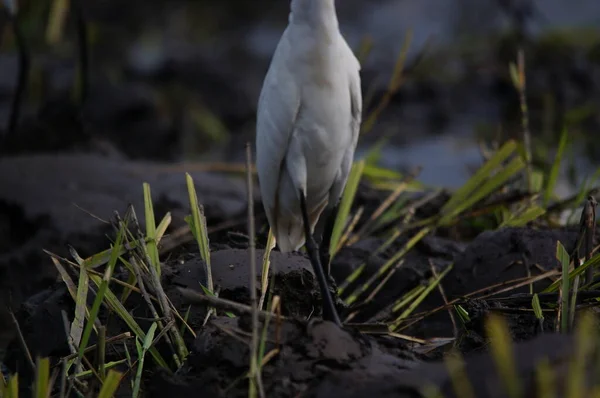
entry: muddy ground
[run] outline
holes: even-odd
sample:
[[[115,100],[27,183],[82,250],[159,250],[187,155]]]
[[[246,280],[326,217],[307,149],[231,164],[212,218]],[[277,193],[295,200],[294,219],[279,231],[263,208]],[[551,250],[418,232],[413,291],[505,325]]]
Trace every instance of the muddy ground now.
[[[364,325],[388,322],[394,318],[389,305],[432,275],[432,266],[438,273],[454,262],[454,267],[442,282],[449,301],[492,285],[526,276],[528,271],[533,275],[559,267],[554,254],[557,240],[571,251],[576,239],[577,230],[549,230],[530,227],[483,232],[467,243],[451,239],[447,230],[425,238],[408,255],[404,264],[368,304],[358,307],[358,313],[343,330],[321,320],[319,294],[308,259],[301,253],[284,254],[274,251],[271,264],[275,274],[274,293],[281,297],[283,320],[270,322],[266,351],[279,350],[264,366],[262,378],[267,397],[317,397],[334,396],[359,397],[417,397],[423,387],[433,383],[448,396],[453,396],[451,381],[440,358],[453,344],[468,358],[467,370],[479,396],[506,397],[487,349],[488,343],[483,321],[490,312],[506,315],[515,341],[519,373],[531,390],[536,361],[547,356],[562,376],[566,374],[566,358],[573,348],[570,336],[554,334],[554,313],[548,313],[542,328],[531,311],[528,286],[486,299],[465,299],[460,302],[470,315],[470,323],[454,325],[445,309],[400,332],[427,340],[422,345],[375,331],[365,332]],[[4,239],[14,239],[1,258],[2,294],[15,312],[31,354],[57,359],[69,354],[61,311],[72,317],[74,305],[41,247],[68,256],[65,244],[70,243],[84,256],[106,247],[111,231],[98,218],[110,219],[113,209],[124,209],[131,201],[141,217],[141,170],[151,170],[158,165],[74,154],[50,157],[38,156],[1,158],[0,167],[14,172],[1,174],[13,197],[3,194],[2,219],[8,221]],[[191,352],[183,366],[174,375],[159,369],[149,360],[145,369],[144,396],[182,396],[199,395],[238,397],[247,396],[247,383],[243,377],[248,369],[250,318],[246,312],[231,318],[221,311],[202,327],[207,306],[195,303],[191,308],[189,322],[197,336],[184,335]],[[249,303],[249,263],[245,225],[245,192],[239,180],[214,174],[197,174],[199,200],[206,204],[210,227],[238,219],[238,224],[211,233],[213,277],[223,299]],[[184,314],[191,300],[180,292],[181,287],[200,291],[207,275],[194,243],[180,244],[164,255],[163,287],[178,310]],[[408,232],[393,247],[377,256],[371,254],[383,241],[369,237],[341,250],[332,263],[332,274],[339,282],[364,261],[367,265],[364,281],[411,236]],[[151,182],[159,216],[169,209],[177,219],[169,233],[180,227],[187,208],[183,174],[172,170],[156,176],[145,174],[142,180]],[[18,340],[10,333],[4,361],[5,366],[22,377],[22,389],[27,390],[31,373]],[[144,329],[148,329],[150,316],[141,297],[133,294],[126,305]],[[373,210],[382,195],[361,184],[356,203]],[[414,313],[428,311],[445,303],[436,290]],[[263,217],[257,204],[259,230],[257,264],[261,263],[265,242]],[[107,361],[123,358],[123,343],[112,345],[107,353]],[[108,336],[114,336],[128,329],[114,319],[108,323]],[[9,231],[36,231],[33,239],[17,239]],[[129,382],[123,382],[119,396],[130,396]],[[4,333],[11,331],[9,318],[4,310]],[[549,284],[545,279],[533,285],[536,292]],[[68,193],[51,189],[61,181]],[[357,308],[338,308],[345,317]],[[86,182],[77,176],[94,174],[94,178]],[[110,176],[111,183],[103,184],[102,174]],[[118,277],[126,278],[126,270],[118,270]],[[115,185],[115,175],[124,180]],[[434,209],[419,209],[424,215]],[[541,298],[556,302],[555,296]]]
[[[444,309],[400,331],[404,334],[426,340],[423,345],[381,333],[381,328],[371,326],[394,320],[391,305],[411,289],[428,280],[434,268],[437,273],[455,263],[442,285],[449,300],[516,278],[559,267],[554,254],[558,240],[570,251],[576,239],[577,230],[549,230],[533,226],[482,232],[475,228],[440,230],[420,241],[382,290],[357,308],[338,308],[344,316],[354,315],[343,331],[320,319],[319,295],[308,260],[304,255],[273,252],[274,292],[281,297],[283,321],[271,321],[267,351],[280,350],[263,367],[263,384],[268,397],[375,396],[388,397],[417,396],[423,387],[432,384],[452,397],[452,385],[441,359],[453,344],[467,357],[467,369],[479,396],[506,396],[487,351],[488,342],[483,323],[489,313],[500,313],[508,317],[521,376],[530,382],[537,361],[547,356],[560,375],[566,375],[566,357],[572,350],[571,337],[554,334],[555,314],[547,313],[542,327],[529,309],[528,286],[486,300],[471,298],[460,302],[471,318],[464,326]],[[122,143],[74,134],[77,139],[61,136],[64,142],[44,141],[43,131],[24,122],[11,153],[0,158],[0,300],[0,340],[5,348],[2,361],[10,371],[19,373],[25,394],[31,384],[31,372],[15,333],[9,310],[15,312],[31,354],[57,359],[69,354],[61,311],[72,317],[74,306],[44,249],[68,258],[70,244],[83,258],[106,248],[113,233],[108,222],[116,210],[122,215],[132,203],[143,226],[142,182],[150,183],[157,220],[169,211],[174,219],[167,235],[177,235],[189,210],[184,171],[190,171],[208,218],[214,275],[222,298],[242,303],[249,302],[248,239],[246,235],[246,189],[242,180],[234,175],[210,172],[192,165],[128,159]],[[203,392],[212,396],[247,397],[248,344],[249,316],[243,313],[232,319],[221,312],[202,327],[207,307],[193,304],[188,321],[197,335],[184,335],[191,352],[183,366],[174,375],[158,369],[151,360],[147,362],[143,388],[145,396],[189,396]],[[184,314],[190,303],[177,289],[185,287],[199,291],[205,279],[204,266],[193,243],[172,244],[164,252],[163,286],[176,307]],[[415,233],[409,230],[380,255],[371,255],[384,241],[370,236],[342,249],[332,261],[332,274],[339,283],[364,261],[367,269],[359,283],[369,277]],[[361,183],[354,206],[363,206],[370,215],[386,196]],[[150,314],[139,296],[132,295],[126,305],[144,329],[148,329]],[[257,193],[256,199],[258,260],[260,265],[266,237],[265,219]],[[445,192],[435,201],[415,210],[417,219],[434,215],[449,197]],[[414,312],[422,313],[445,304],[439,292],[435,290]],[[109,348],[107,360],[121,359],[124,355],[122,343]],[[114,320],[109,323],[108,336],[125,332],[126,328]],[[119,396],[130,396],[128,373]],[[52,125],[48,115],[38,115],[38,123]],[[536,292],[549,283],[546,279],[533,285]],[[559,298],[551,295],[542,299],[554,303]],[[370,332],[365,332],[365,322],[371,325]],[[25,146],[28,140],[40,146]],[[135,350],[132,340],[128,342],[129,349]]]

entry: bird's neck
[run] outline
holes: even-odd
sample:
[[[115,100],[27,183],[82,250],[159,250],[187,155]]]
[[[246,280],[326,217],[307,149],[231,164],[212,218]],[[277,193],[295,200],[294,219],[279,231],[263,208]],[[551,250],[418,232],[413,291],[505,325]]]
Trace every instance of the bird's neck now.
[[[291,4],[290,23],[308,24],[313,28],[318,30],[334,32],[338,30],[338,22],[335,5],[335,0],[292,0]]]

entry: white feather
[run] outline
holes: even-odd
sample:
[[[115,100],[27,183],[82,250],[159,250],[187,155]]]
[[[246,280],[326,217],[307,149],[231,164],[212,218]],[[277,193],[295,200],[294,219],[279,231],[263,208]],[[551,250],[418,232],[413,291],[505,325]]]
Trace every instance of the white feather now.
[[[281,252],[299,249],[305,241],[299,198],[300,190],[305,194],[312,232],[324,207],[335,205],[339,199],[347,180],[357,142],[361,120],[362,100],[360,86],[359,63],[339,31],[334,0],[292,0],[289,23],[280,40],[265,78],[258,105],[257,122],[257,167],[263,204]]]

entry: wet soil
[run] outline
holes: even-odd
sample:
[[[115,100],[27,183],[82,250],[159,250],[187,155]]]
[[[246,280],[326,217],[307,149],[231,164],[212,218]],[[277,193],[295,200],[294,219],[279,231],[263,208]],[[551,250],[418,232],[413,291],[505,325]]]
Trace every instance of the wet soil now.
[[[506,317],[514,340],[520,375],[529,384],[538,358],[549,357],[560,374],[566,374],[566,358],[572,347],[571,337],[554,334],[556,320],[553,312],[547,313],[541,326],[532,312],[528,285],[486,298],[490,286],[559,268],[555,255],[557,241],[570,251],[574,248],[577,230],[529,227],[463,234],[465,239],[457,240],[453,232],[440,230],[419,242],[381,290],[359,305],[338,308],[343,317],[352,316],[343,329],[321,320],[320,295],[306,254],[272,252],[273,292],[281,298],[281,318],[270,319],[267,329],[266,360],[262,370],[263,387],[268,397],[305,397],[346,396],[417,397],[425,386],[433,384],[448,396],[453,396],[452,385],[442,358],[453,345],[466,356],[468,373],[476,382],[477,396],[505,396],[501,388],[487,389],[500,383],[490,356],[484,323],[488,315],[498,312]],[[23,392],[27,394],[33,376],[7,311],[12,308],[32,356],[50,357],[54,363],[70,353],[65,334],[63,314],[71,318],[75,306],[43,248],[68,258],[70,246],[84,257],[105,248],[113,232],[108,222],[116,210],[123,214],[130,204],[134,206],[143,229],[142,181],[150,183],[157,219],[169,211],[173,220],[166,237],[181,227],[189,204],[182,167],[97,154],[72,152],[59,154],[34,153],[0,158],[0,201],[1,239],[0,262],[3,338],[6,348],[3,363],[12,372],[19,372]],[[143,389],[145,396],[187,396],[203,393],[212,396],[247,397],[247,374],[249,361],[250,315],[242,311],[233,317],[220,307],[205,325],[207,306],[192,302],[180,289],[191,289],[201,293],[206,280],[205,266],[194,243],[179,243],[163,253],[162,286],[177,310],[184,315],[189,309],[188,322],[196,336],[187,331],[183,336],[191,353],[176,373],[169,373],[147,360]],[[227,221],[230,226],[210,234],[213,277],[220,298],[243,304],[250,302],[248,238],[245,234],[246,189],[240,180],[213,173],[195,172],[194,177],[200,202],[204,204],[210,228]],[[426,340],[418,343],[383,333],[382,324],[392,322],[399,314],[391,310],[394,303],[412,289],[452,265],[442,284],[447,300],[456,300],[469,315],[469,322],[456,323],[445,308],[416,322],[408,319],[399,333]],[[376,272],[415,232],[408,231],[384,252],[373,254],[383,241],[370,236],[340,250],[332,261],[332,275],[339,283],[365,262],[365,273],[345,290],[342,299]],[[153,318],[142,297],[134,292],[124,304],[145,331]],[[383,195],[361,183],[355,204],[372,213],[381,201]],[[265,223],[257,194],[257,275],[260,279],[265,240]],[[101,309],[100,319],[107,327],[107,337],[128,331],[128,327]],[[435,290],[413,313],[421,314],[444,305],[444,298]],[[109,345],[106,361],[122,359],[125,345],[135,353],[133,339]],[[419,218],[434,214],[449,196],[445,195],[417,211]],[[130,396],[129,372],[118,396]],[[533,285],[537,292],[552,281],[543,279]],[[158,350],[170,359],[168,346],[158,342]],[[128,276],[126,269],[117,269],[115,277],[125,280]],[[556,302],[558,296],[540,296],[542,301]],[[120,288],[113,284],[116,295]]]
[[[367,301],[352,307],[338,306],[343,317],[352,317],[343,330],[321,320],[320,297],[308,259],[302,253],[283,254],[276,251],[272,253],[272,269],[275,274],[273,293],[280,296],[283,319],[271,319],[268,328],[267,361],[263,368],[263,386],[268,397],[320,397],[337,395],[351,397],[413,397],[431,383],[451,397],[453,388],[441,358],[453,345],[466,356],[470,375],[477,380],[477,396],[506,396],[499,387],[490,395],[487,389],[500,383],[490,356],[484,323],[489,313],[505,314],[514,340],[521,343],[515,347],[522,379],[530,381],[536,359],[549,357],[560,374],[566,374],[566,355],[573,347],[569,336],[554,335],[556,317],[550,311],[541,325],[531,311],[528,285],[483,299],[489,287],[558,268],[555,242],[561,242],[569,252],[574,248],[577,230],[528,227],[482,232],[475,228],[440,230],[420,241],[384,286]],[[166,237],[179,231],[189,207],[184,174],[191,166],[130,159],[119,149],[89,139],[85,150],[75,144],[56,154],[55,147],[43,141],[40,148],[0,157],[0,312],[0,340],[6,348],[2,361],[10,371],[19,373],[24,394],[29,394],[32,374],[8,312],[14,311],[28,348],[34,356],[50,357],[54,363],[69,353],[62,315],[73,316],[73,303],[44,249],[69,258],[72,246],[83,258],[106,248],[113,231],[108,222],[116,210],[122,215],[133,204],[143,229],[142,182],[150,183],[157,220],[170,211],[173,220]],[[244,312],[231,319],[222,309],[205,324],[206,305],[192,304],[179,288],[188,288],[200,292],[206,276],[196,245],[179,243],[164,251],[163,287],[180,314],[190,310],[188,321],[196,335],[184,334],[190,355],[176,374],[159,369],[150,359],[145,366],[143,389],[145,396],[187,396],[203,393],[212,396],[247,397],[250,318]],[[214,278],[221,299],[249,303],[248,237],[244,235],[247,199],[243,182],[227,175],[198,171],[192,172],[198,195],[208,217]],[[399,315],[391,308],[399,298],[452,265],[442,284],[447,300],[456,300],[470,317],[463,325],[444,308],[416,322],[408,319],[399,333],[427,340],[419,344],[382,333],[382,324],[391,322]],[[408,241],[415,231],[407,231],[385,251],[374,254],[383,241],[376,237],[367,237],[340,251],[332,261],[332,276],[340,283],[364,262],[364,275],[346,289],[342,299],[359,286]],[[355,203],[371,214],[386,196],[361,182]],[[132,293],[125,305],[145,331],[149,328],[152,315],[139,295]],[[257,265],[262,263],[266,226],[257,192]],[[435,290],[413,313],[423,314],[444,305],[445,299]],[[107,336],[115,336],[128,330],[125,325],[102,311],[99,319],[107,325]],[[133,340],[112,344],[107,351],[107,361],[124,358],[124,343],[130,352],[136,352]],[[416,210],[417,219],[434,215],[449,197],[445,193],[436,200]],[[128,372],[119,394],[130,397]],[[546,278],[533,284],[536,292],[551,282]],[[170,357],[168,346],[157,345],[165,357]],[[123,268],[115,275],[124,280],[128,275]],[[555,303],[559,297],[549,296],[540,298]]]
[[[122,216],[131,204],[135,209],[142,229],[144,225],[143,183],[147,182],[151,188],[155,214],[159,221],[168,211],[173,215],[172,231],[184,225],[183,217],[188,214],[189,202],[184,172],[174,165],[146,162],[138,162],[92,154],[72,153],[41,153],[0,158],[0,271],[0,324],[9,325],[7,307],[17,309],[23,300],[54,282],[57,273],[44,249],[61,256],[69,256],[68,244],[84,257],[105,249],[111,228],[107,221],[118,211]],[[245,213],[247,200],[243,182],[225,176],[202,172],[189,172],[194,179],[198,197],[205,209],[209,222],[214,225],[226,220],[235,220]]]
[[[282,318],[269,320],[265,351],[269,358],[262,370],[263,387],[268,397],[319,397],[334,396],[359,397],[419,397],[423,387],[434,385],[447,396],[454,396],[450,376],[440,359],[456,337],[456,347],[466,356],[468,373],[478,396],[507,397],[487,350],[488,342],[483,321],[491,312],[507,315],[511,334],[518,344],[514,347],[519,373],[528,389],[532,389],[536,361],[547,357],[561,375],[566,374],[572,343],[570,336],[554,334],[553,314],[549,314],[543,328],[529,309],[531,300],[526,287],[487,299],[465,299],[460,303],[470,316],[470,322],[455,330],[448,313],[444,310],[401,332],[423,338],[448,338],[447,344],[428,341],[424,344],[417,344],[359,326],[360,322],[370,321],[389,322],[395,314],[386,311],[390,304],[431,275],[431,266],[440,271],[453,261],[455,265],[443,283],[448,300],[459,298],[479,289],[526,275],[525,264],[529,266],[531,275],[558,267],[553,255],[557,240],[571,250],[575,239],[575,231],[525,228],[509,228],[482,234],[469,244],[454,243],[445,238],[429,237],[408,256],[405,263],[369,305],[360,309],[360,315],[342,329],[320,319],[320,297],[307,256],[299,253],[272,252],[271,265],[275,275],[273,293],[281,297]],[[202,293],[201,285],[206,281],[205,267],[192,244],[173,251],[164,265],[162,279],[164,289],[176,308],[183,314],[190,308],[188,322],[197,335],[184,334],[190,354],[181,368],[173,374],[158,368],[148,360],[144,380],[144,396],[161,396],[184,397],[192,395],[247,397],[248,383],[244,376],[248,370],[251,321],[248,312],[231,317],[221,310],[203,325],[207,309],[205,305],[193,304],[179,289],[186,288]],[[61,312],[73,314],[73,304],[63,284],[57,282],[25,301],[16,315],[28,346],[33,355],[48,356],[55,360],[69,354]],[[249,259],[243,235],[222,235],[219,243],[213,240],[212,264],[213,276],[220,298],[249,304]],[[341,250],[331,267],[338,281],[369,256],[377,242],[372,238]],[[8,345],[4,363],[9,369],[28,381],[31,373],[18,340],[14,338]],[[133,293],[125,304],[144,330],[149,327],[151,315],[140,296]],[[128,330],[125,325],[101,312],[100,318],[108,325],[108,335],[113,336]],[[428,300],[417,309],[417,313],[444,304],[440,294],[434,291]],[[107,361],[123,358],[123,343],[116,343],[107,350]],[[365,278],[388,256],[384,252],[380,257],[369,260]],[[124,382],[118,396],[129,396],[129,382]],[[264,249],[256,252],[258,278]],[[118,270],[117,277],[127,278],[126,270]],[[167,354],[169,348],[158,343],[159,350]],[[346,314],[356,309],[339,309]],[[540,282],[535,291],[549,282]],[[125,342],[134,351],[133,341]]]

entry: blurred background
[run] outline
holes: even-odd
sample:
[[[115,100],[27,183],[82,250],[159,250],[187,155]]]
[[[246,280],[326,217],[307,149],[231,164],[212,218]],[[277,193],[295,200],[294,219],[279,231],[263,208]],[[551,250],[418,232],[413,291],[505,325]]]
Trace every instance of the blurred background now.
[[[523,130],[520,96],[511,78],[509,63],[517,63],[519,49],[523,50],[526,81],[525,94],[535,164],[550,163],[562,129],[566,127],[574,143],[558,188],[562,196],[596,170],[600,156],[599,136],[600,110],[600,1],[594,0],[341,0],[337,4],[341,30],[361,60],[366,124],[363,128],[358,155],[380,144],[380,165],[406,172],[422,167],[419,180],[425,184],[453,188],[460,186],[482,159],[482,149],[512,137],[520,138]],[[270,59],[288,19],[288,0],[166,0],[162,1],[72,0],[20,0],[17,17],[31,54],[31,71],[15,143],[5,144],[4,153],[13,154],[36,151],[94,150],[111,156],[168,161],[243,162],[244,143],[254,140],[256,102]],[[17,45],[7,12],[0,19],[0,126],[7,126],[18,67]],[[76,6],[80,6],[89,44],[89,80],[84,107],[72,106],[80,86]]]

